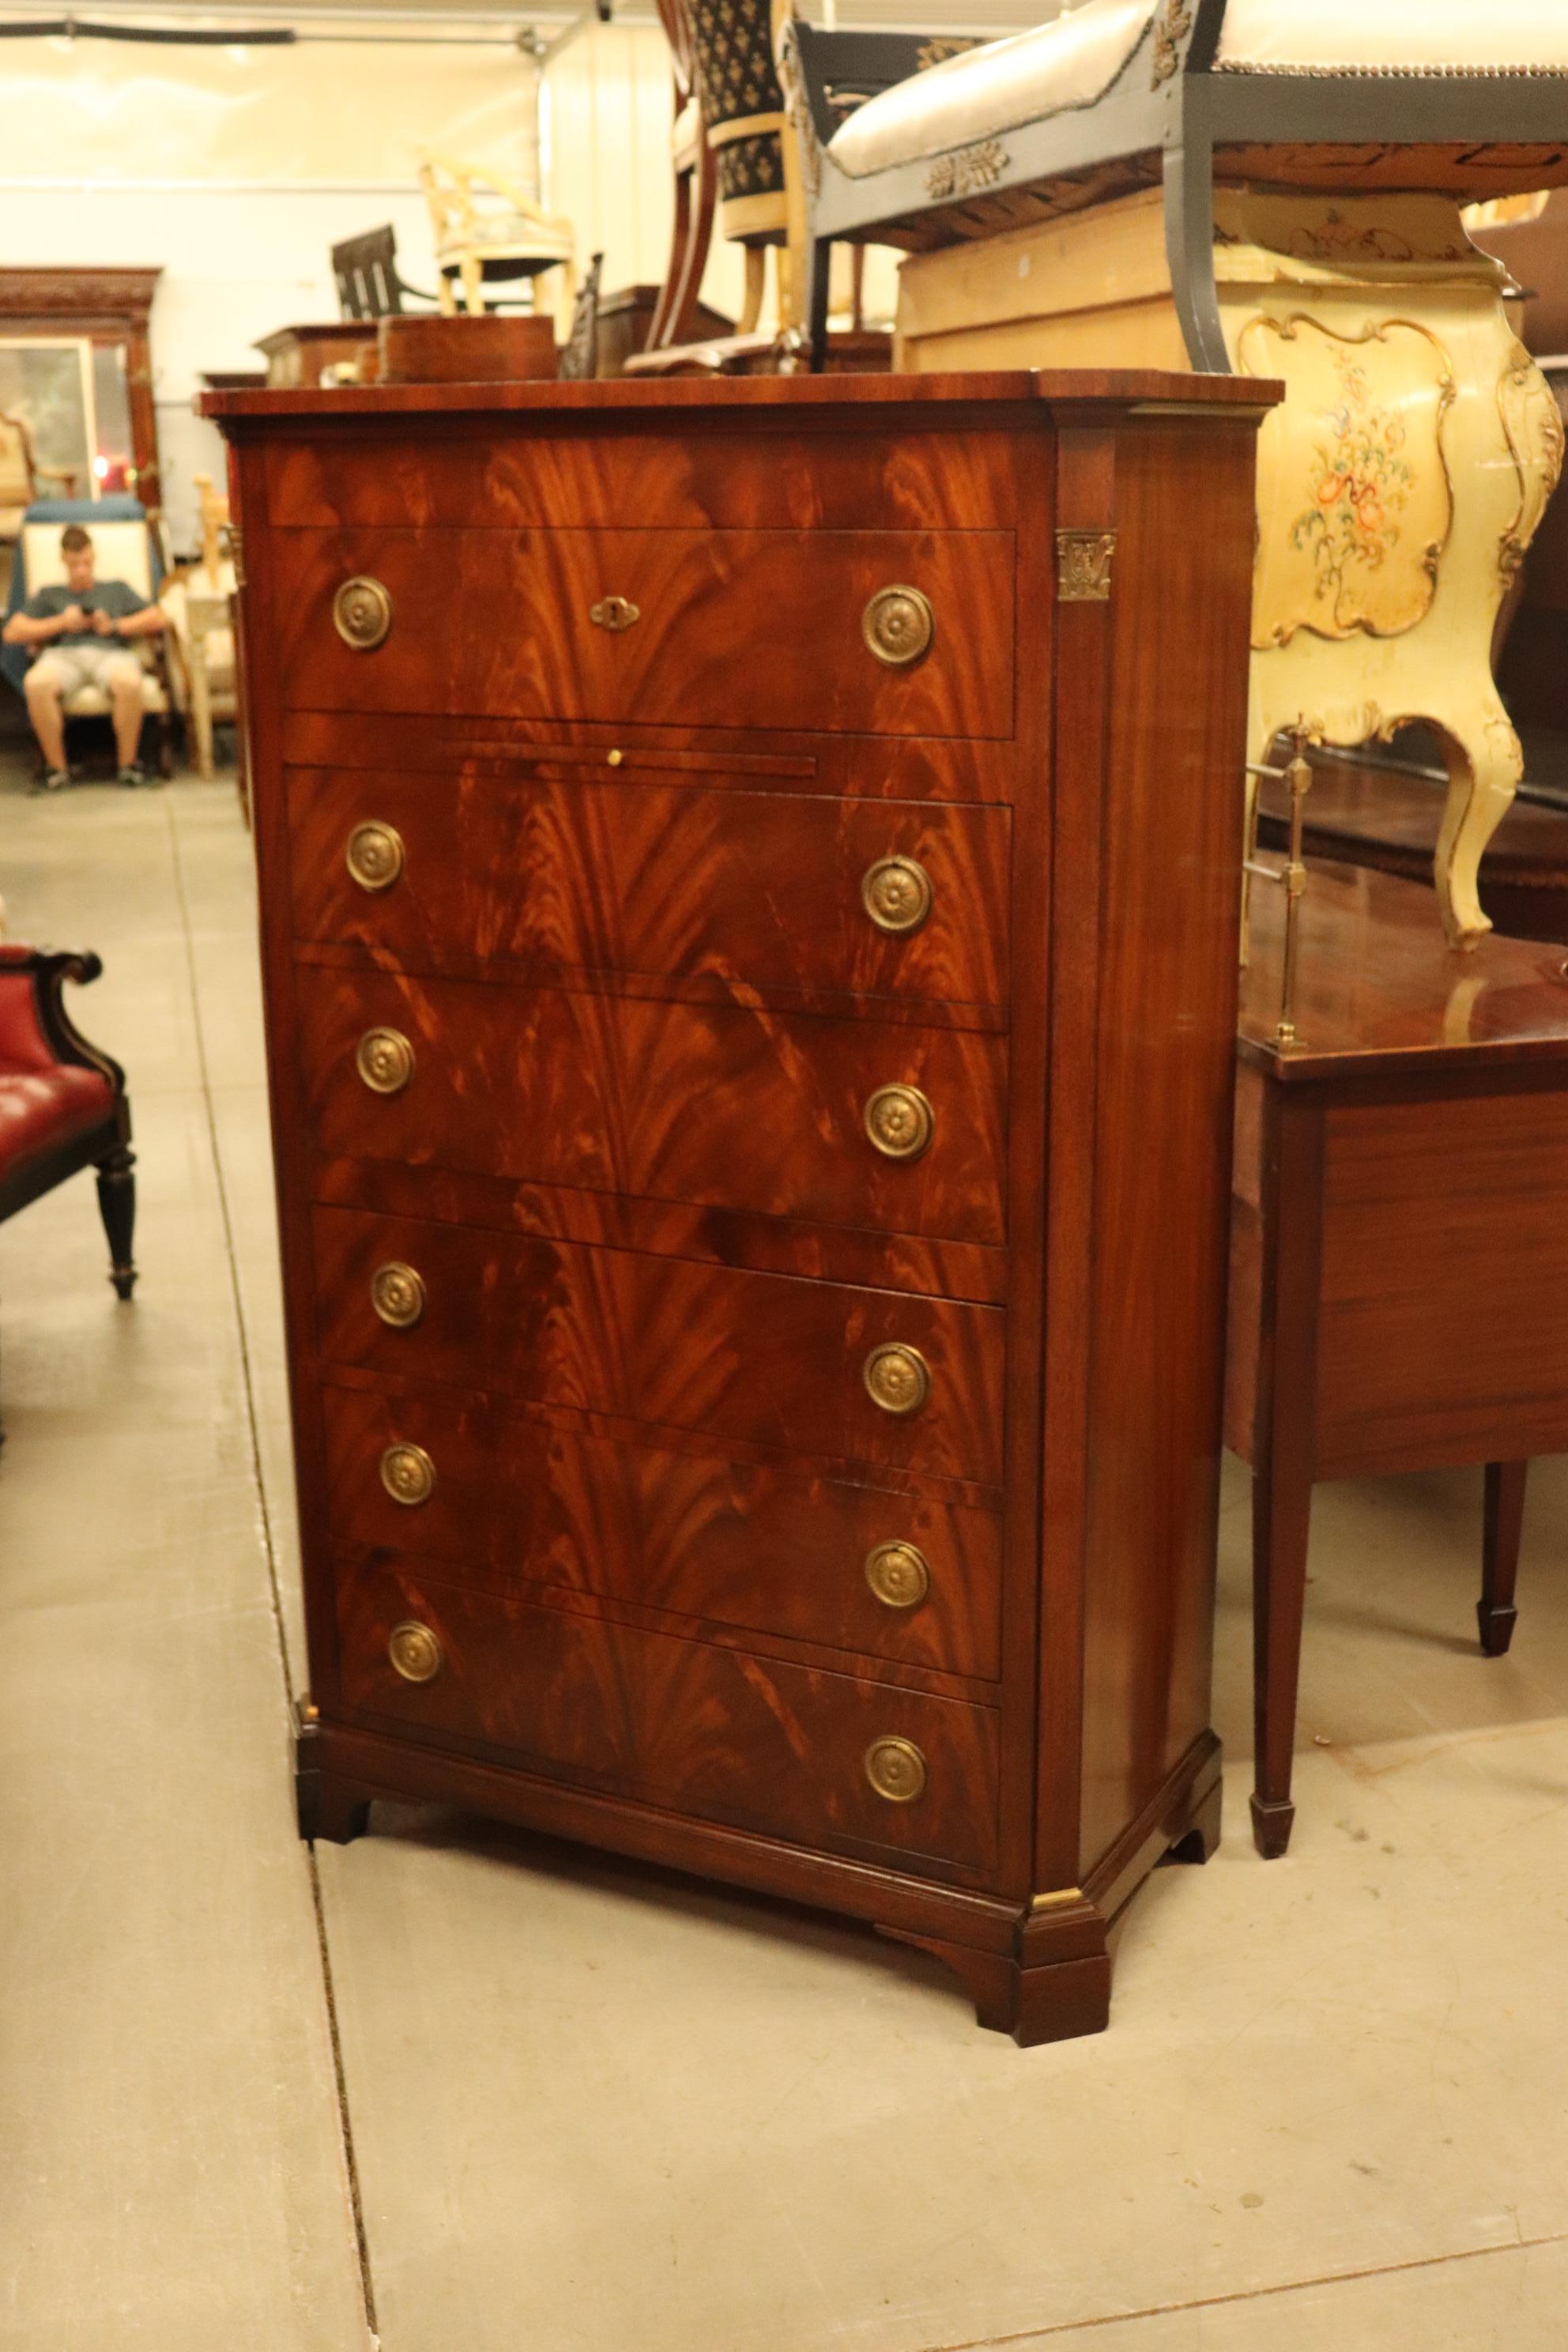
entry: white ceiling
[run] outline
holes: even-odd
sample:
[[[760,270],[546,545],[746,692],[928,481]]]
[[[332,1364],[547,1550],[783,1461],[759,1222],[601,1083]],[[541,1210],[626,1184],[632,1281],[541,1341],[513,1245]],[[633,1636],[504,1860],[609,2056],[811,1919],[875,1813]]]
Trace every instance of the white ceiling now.
[[[515,29],[532,25],[554,28],[586,12],[580,0],[522,0],[501,5],[501,0],[0,0],[0,17],[43,17],[74,14],[87,21],[130,17],[148,24],[204,26],[217,30],[241,23],[315,26],[332,20],[365,26],[396,20],[425,32]],[[837,0],[836,20],[842,28],[853,26],[987,34],[1010,30],[1043,21],[1058,13],[1056,0]],[[657,22],[653,0],[613,0],[615,22]],[[798,0],[802,14],[816,22],[825,22],[833,0]]]

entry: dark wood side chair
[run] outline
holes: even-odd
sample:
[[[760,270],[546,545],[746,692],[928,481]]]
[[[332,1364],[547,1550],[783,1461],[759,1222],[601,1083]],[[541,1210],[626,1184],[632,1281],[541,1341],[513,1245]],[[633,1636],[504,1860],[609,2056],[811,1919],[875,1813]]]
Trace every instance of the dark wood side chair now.
[[[388,224],[332,245],[330,257],[339,296],[341,314],[344,320],[377,320],[383,316],[405,314],[405,296],[433,310],[438,306],[437,297],[405,284],[396,266],[395,236],[393,226]]]
[[[79,1035],[63,1004],[64,983],[87,984],[100,977],[103,965],[96,953],[56,952],[0,942],[0,1222],[85,1168],[95,1168],[100,1206],[110,1252],[110,1277],[119,1298],[129,1301],[137,1277],[132,1253],[135,1197],[130,1108],[121,1066]]]
[[[1478,1615],[1484,1654],[1500,1656],[1510,1642],[1527,1466],[1535,1455],[1568,1449],[1568,973],[1561,948],[1487,935],[1464,955],[1447,949],[1433,917],[1431,887],[1367,869],[1313,864],[1301,916],[1294,1042],[1279,1043],[1283,892],[1256,891],[1239,1024],[1226,1417],[1226,1442],[1252,1465],[1256,1752],[1253,1832],[1260,1853],[1282,1855],[1292,1830],[1291,1773],[1313,1481],[1471,1465],[1485,1467],[1483,1576]]]

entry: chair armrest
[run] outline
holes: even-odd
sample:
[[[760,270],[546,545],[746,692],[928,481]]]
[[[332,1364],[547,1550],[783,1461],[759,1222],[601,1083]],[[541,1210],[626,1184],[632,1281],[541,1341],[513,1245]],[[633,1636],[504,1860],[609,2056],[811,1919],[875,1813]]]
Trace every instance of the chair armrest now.
[[[96,981],[103,971],[100,958],[94,951],[55,951],[0,941],[0,1059],[17,1066],[38,1069],[68,1065],[93,1069],[108,1081],[117,1095],[124,1092],[124,1072],[116,1061],[91,1045],[76,1028],[63,1004],[63,989],[68,981],[83,986]]]

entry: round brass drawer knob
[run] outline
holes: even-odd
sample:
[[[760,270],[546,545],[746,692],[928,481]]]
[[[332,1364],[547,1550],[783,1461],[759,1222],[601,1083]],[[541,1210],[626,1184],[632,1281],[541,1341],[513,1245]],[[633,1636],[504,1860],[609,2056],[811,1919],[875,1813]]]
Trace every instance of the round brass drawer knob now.
[[[934,890],[928,872],[916,859],[900,855],[892,855],[874,862],[866,871],[861,883],[862,903],[872,922],[884,932],[897,936],[911,932],[924,924],[931,909]]]
[[[358,575],[342,583],[333,599],[332,614],[337,632],[345,643],[354,650],[368,651],[379,646],[388,635],[392,621],[392,600],[384,585],[372,578]]]
[[[873,1349],[865,1361],[863,1375],[867,1391],[878,1407],[894,1415],[906,1416],[920,1411],[928,1401],[932,1381],[929,1366],[918,1349],[901,1343],[886,1343]]]
[[[918,1747],[900,1736],[885,1736],[872,1742],[865,1752],[864,1766],[868,1782],[879,1796],[892,1803],[909,1803],[921,1796],[927,1782],[926,1760]]]
[[[395,1329],[409,1329],[419,1322],[425,1310],[426,1294],[423,1279],[416,1269],[401,1262],[390,1262],[380,1265],[371,1276],[370,1292],[374,1312],[384,1324]]]
[[[863,1567],[867,1581],[874,1598],[889,1608],[902,1610],[915,1607],[926,1598],[931,1581],[926,1558],[914,1544],[902,1540],[892,1540],[878,1545],[868,1555]]]
[[[924,1152],[931,1140],[934,1120],[931,1102],[917,1087],[895,1083],[877,1089],[865,1104],[864,1121],[867,1135],[877,1150],[888,1158],[902,1160],[912,1160]]]
[[[427,1502],[436,1486],[436,1471],[432,1459],[423,1448],[414,1443],[401,1442],[387,1447],[381,1457],[380,1475],[384,1490],[398,1504],[412,1507]]]
[[[878,659],[889,667],[904,667],[919,659],[930,648],[934,634],[934,617],[931,604],[921,590],[906,584],[894,584],[879,591],[868,601],[863,616],[863,634],[869,648]]]
[[[353,881],[367,892],[377,893],[391,887],[402,874],[405,863],[405,845],[396,829],[374,820],[359,824],[351,834],[346,846],[346,864]]]
[[[391,1664],[399,1675],[410,1683],[419,1684],[430,1681],[438,1674],[445,1660],[440,1643],[432,1629],[416,1621],[406,1621],[393,1628],[388,1639],[388,1654]]]
[[[356,1068],[361,1078],[369,1089],[383,1095],[397,1094],[410,1082],[415,1067],[414,1049],[405,1034],[390,1027],[376,1027],[366,1032],[361,1038],[356,1054]]]

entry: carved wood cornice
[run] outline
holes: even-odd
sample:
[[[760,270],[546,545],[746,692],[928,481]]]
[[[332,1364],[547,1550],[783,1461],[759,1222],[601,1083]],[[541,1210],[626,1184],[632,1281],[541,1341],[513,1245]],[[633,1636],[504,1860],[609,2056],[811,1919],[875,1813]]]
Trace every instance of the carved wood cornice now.
[[[0,268],[0,324],[41,321],[73,325],[81,331],[102,326],[143,334],[163,268],[118,268],[100,267],[62,267],[58,268]]]

